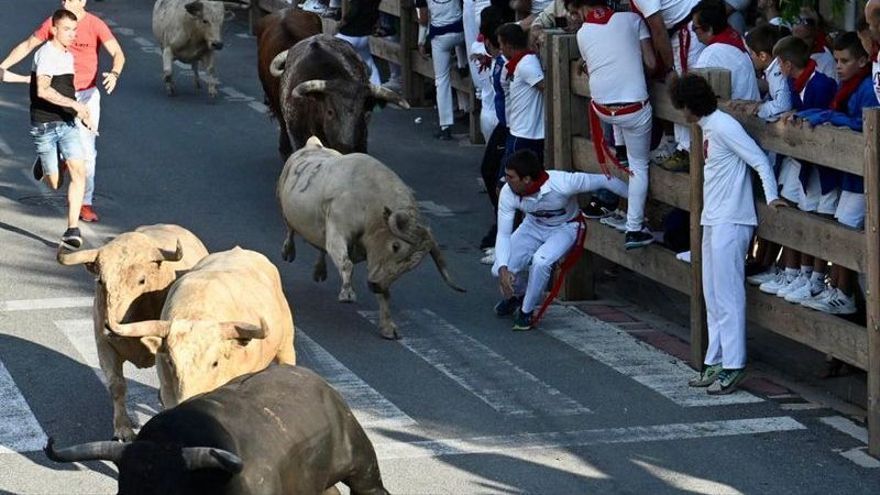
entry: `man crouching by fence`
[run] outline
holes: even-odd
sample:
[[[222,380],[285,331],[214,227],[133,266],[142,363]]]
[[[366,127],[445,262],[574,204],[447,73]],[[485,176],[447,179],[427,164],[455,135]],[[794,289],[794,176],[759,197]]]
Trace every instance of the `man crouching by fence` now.
[[[702,224],[702,280],[708,323],[708,348],[700,375],[689,382],[691,387],[707,387],[710,395],[729,394],[735,390],[745,377],[746,352],[745,261],[757,221],[749,166],[757,172],[762,182],[765,200],[774,210],[787,204],[778,198],[776,181],[766,155],[733,117],[717,109],[717,97],[705,79],[696,75],[687,75],[673,83],[670,91],[673,105],[682,110],[687,121],[698,124],[703,132],[704,170]]]
[[[498,277],[504,299],[495,305],[494,311],[499,317],[515,314],[513,330],[529,330],[533,328],[558,290],[558,283],[538,312],[534,314],[551,274],[553,265],[571,250],[571,263],[567,258],[564,268],[573,264],[581,253],[585,226],[577,201],[577,194],[607,189],[622,197],[627,196],[627,184],[616,177],[608,178],[604,175],[558,171],[546,171],[538,157],[531,150],[520,150],[511,155],[505,165],[506,183],[500,192],[497,219],[498,229],[495,246],[495,261],[491,272]],[[519,227],[513,231],[515,210],[523,211],[525,218]],[[529,264],[528,277],[522,276]]]

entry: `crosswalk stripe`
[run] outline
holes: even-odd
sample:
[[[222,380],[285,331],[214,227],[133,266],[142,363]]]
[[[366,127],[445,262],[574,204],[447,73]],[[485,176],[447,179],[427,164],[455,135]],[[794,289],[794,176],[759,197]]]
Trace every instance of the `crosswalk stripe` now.
[[[686,364],[664,352],[636,339],[627,333],[569,306],[551,306],[541,323],[541,331],[638,382],[683,407],[699,407],[762,402],[764,400],[744,391],[722,396],[708,396],[704,389],[688,387],[687,381],[694,376],[694,371]]]
[[[41,450],[46,443],[47,437],[41,426],[33,414],[27,402],[16,385],[4,364],[0,360],[0,454],[34,451]]]
[[[495,410],[504,415],[521,417],[573,415],[591,413],[587,408],[513,363],[428,310],[417,311],[408,310],[394,316],[405,335],[401,344]],[[378,311],[360,311],[362,315],[374,324],[378,324]]]
[[[93,297],[62,297],[60,298],[28,299],[24,300],[18,300],[0,301],[0,312],[23,311],[73,308],[88,307],[92,306]]]

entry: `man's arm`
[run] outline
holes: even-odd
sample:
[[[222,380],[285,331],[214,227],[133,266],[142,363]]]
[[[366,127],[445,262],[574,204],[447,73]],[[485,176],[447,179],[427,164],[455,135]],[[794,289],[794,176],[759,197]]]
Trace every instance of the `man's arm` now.
[[[646,73],[648,77],[656,71],[657,67],[657,61],[654,48],[650,38],[640,40],[643,65]]]
[[[731,118],[733,124],[723,133],[716,133],[732,151],[758,173],[762,183],[765,198],[768,204],[778,199],[778,189],[776,180],[766,154],[756,143],[740,124]]]
[[[105,49],[111,56],[113,60],[113,63],[111,71],[103,73],[103,85],[108,94],[112,93],[118,81],[119,76],[125,64],[126,59],[120,45],[117,40],[112,39],[105,42],[103,45]]]
[[[80,119],[87,129],[94,130],[93,124],[87,108],[84,104],[78,102],[74,99],[63,96],[51,86],[52,76],[37,74],[37,97],[59,106],[73,109],[76,115]]]
[[[653,46],[665,68],[670,70],[674,69],[674,60],[671,41],[661,14],[657,12],[646,18],[646,23],[651,34],[651,38],[653,42]]]
[[[627,198],[628,194],[628,184],[617,177],[613,176],[609,178],[602,174],[598,174],[579,172],[570,172],[565,174],[564,186],[566,195],[573,195],[597,191],[601,189],[606,189],[621,197]]]
[[[33,50],[45,42],[35,36],[31,35],[15,47],[0,64],[0,68],[6,70],[18,63],[30,54]]]
[[[0,68],[0,83],[29,83],[31,77],[11,72],[11,71]]]

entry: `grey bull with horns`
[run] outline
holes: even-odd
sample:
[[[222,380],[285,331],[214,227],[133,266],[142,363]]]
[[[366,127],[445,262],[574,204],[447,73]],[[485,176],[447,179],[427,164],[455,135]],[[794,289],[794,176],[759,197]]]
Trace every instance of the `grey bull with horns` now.
[[[318,138],[311,137],[304,148],[293,154],[286,163],[277,184],[277,194],[288,231],[283,247],[283,257],[287,262],[295,259],[294,235],[298,234],[321,251],[313,275],[314,281],[324,281],[327,276],[325,254],[329,254],[342,279],[342,286],[337,299],[342,302],[353,302],[356,296],[351,283],[354,264],[367,261],[368,285],[379,299],[381,336],[388,339],[400,338],[389,313],[390,286],[401,275],[417,266],[426,254],[431,255],[444,281],[455,290],[465,292],[451,280],[442,254],[430,230],[422,220],[413,193],[393,171],[371,156],[358,153],[344,155],[323,146]]]

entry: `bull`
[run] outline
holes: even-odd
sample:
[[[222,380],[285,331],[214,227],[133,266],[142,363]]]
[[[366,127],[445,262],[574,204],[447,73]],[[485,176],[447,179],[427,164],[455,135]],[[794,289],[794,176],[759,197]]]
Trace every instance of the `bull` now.
[[[280,53],[274,58],[270,66],[271,74],[280,78],[280,106],[293,151],[302,147],[310,136],[316,136],[329,147],[343,153],[360,152],[365,153],[367,149],[367,129],[372,110],[377,103],[393,103],[403,108],[409,108],[409,104],[398,94],[388,89],[370,83],[367,68],[349,42],[328,35],[315,35],[299,42],[288,50]]]
[[[390,286],[399,277],[419,264],[425,254],[430,253],[444,281],[456,291],[465,292],[451,280],[442,254],[430,230],[421,219],[417,204],[412,192],[394,172],[374,158],[360,153],[345,155],[324,147],[318,138],[311,137],[304,148],[294,153],[287,161],[278,181],[276,192],[288,231],[282,250],[283,259],[291,263],[295,258],[294,235],[298,234],[321,252],[312,276],[316,282],[327,278],[325,254],[329,254],[343,281],[337,300],[351,303],[357,298],[351,283],[353,264],[367,260],[368,286],[377,296],[380,309],[380,329],[382,338],[400,339],[397,327],[390,317]]]
[[[271,74],[270,65],[273,59],[280,53],[288,49],[303,39],[322,32],[322,23],[320,18],[317,14],[292,8],[285,8],[272,13],[260,19],[255,28],[255,33],[257,40],[258,62],[258,73],[264,92],[267,104],[280,127],[279,140],[279,152],[284,159],[293,152],[280,103],[280,79]]]
[[[214,51],[223,49],[222,29],[227,13],[227,8],[248,8],[247,0],[235,1],[205,0],[157,0],[153,7],[152,26],[153,32],[161,47],[162,53],[164,83],[169,96],[173,96],[176,91],[173,79],[173,61],[178,60],[192,65],[196,89],[202,88],[199,73],[200,68],[205,71],[208,95],[216,98],[219,81],[216,76],[214,61]]]
[[[132,443],[96,442],[56,450],[51,437],[44,451],[54,462],[111,461],[119,468],[118,493],[122,495],[176,495],[180,494],[243,495],[271,494],[290,495],[339,494],[334,485],[339,482],[345,483],[353,494],[386,495],[373,445],[339,393],[312,371],[302,367],[272,366],[263,371],[240,377],[212,392],[195,397],[157,415],[146,424]]]
[[[263,369],[273,362],[295,365],[293,316],[283,292],[279,272],[266,257],[256,252],[238,248],[208,255],[171,286],[159,319],[118,325],[112,330],[122,337],[137,337],[151,342],[151,350],[155,353],[160,385],[160,396],[164,407],[172,407],[192,396],[212,390],[236,377]]]
[[[63,265],[82,265],[95,276],[95,294],[92,313],[94,333],[100,367],[104,373],[113,403],[113,422],[114,438],[125,441],[133,439],[132,421],[126,410],[126,383],[123,373],[123,365],[126,360],[141,368],[152,367],[155,363],[154,355],[150,350],[149,341],[135,338],[119,338],[104,331],[129,322],[155,319],[159,317],[171,284],[208,254],[204,244],[193,234],[180,226],[160,224],[140,227],[133,231],[121,234],[100,248],[70,252],[59,250],[56,259]]]

